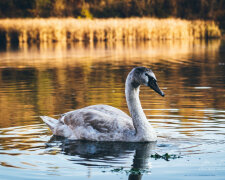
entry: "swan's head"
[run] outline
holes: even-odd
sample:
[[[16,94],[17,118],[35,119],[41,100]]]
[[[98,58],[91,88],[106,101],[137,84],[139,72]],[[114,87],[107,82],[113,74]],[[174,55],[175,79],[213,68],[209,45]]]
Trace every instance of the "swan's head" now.
[[[156,79],[155,75],[151,69],[143,67],[136,67],[131,71],[132,77],[132,83],[134,87],[138,87],[139,85],[143,85],[147,86],[151,88],[156,92],[162,96],[164,96],[164,92],[160,89],[157,83],[157,79]]]

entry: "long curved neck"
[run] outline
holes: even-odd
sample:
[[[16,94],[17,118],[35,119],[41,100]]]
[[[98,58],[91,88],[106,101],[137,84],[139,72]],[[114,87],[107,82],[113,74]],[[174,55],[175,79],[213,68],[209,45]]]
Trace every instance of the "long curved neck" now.
[[[136,85],[132,83],[132,75],[129,74],[126,81],[125,88],[126,99],[129,111],[132,118],[134,127],[136,131],[136,136],[138,136],[140,138],[149,139],[149,138],[153,140],[157,138],[156,137],[154,130],[151,126],[146,117],[141,105],[139,97],[139,93],[140,85]]]

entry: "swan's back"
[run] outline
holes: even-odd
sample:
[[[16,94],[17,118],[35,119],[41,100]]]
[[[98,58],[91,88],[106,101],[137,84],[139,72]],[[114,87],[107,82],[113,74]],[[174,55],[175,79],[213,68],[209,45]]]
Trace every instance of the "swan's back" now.
[[[135,129],[134,129],[132,120],[127,114],[120,110],[111,106],[105,105],[94,105],[83,108],[65,113],[56,123],[55,122],[53,127],[50,127],[55,135],[63,136],[72,139],[78,139],[98,141],[127,141],[130,137],[135,135]],[[47,118],[46,116],[42,118]],[[52,126],[52,121],[50,125]],[[44,121],[48,124],[48,122]]]

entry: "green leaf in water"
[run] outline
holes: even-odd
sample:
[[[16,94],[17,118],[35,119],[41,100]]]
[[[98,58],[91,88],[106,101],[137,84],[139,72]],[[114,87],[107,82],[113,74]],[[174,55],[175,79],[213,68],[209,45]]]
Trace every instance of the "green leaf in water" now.
[[[122,172],[123,171],[123,167],[119,168],[116,168],[111,170],[111,172]]]

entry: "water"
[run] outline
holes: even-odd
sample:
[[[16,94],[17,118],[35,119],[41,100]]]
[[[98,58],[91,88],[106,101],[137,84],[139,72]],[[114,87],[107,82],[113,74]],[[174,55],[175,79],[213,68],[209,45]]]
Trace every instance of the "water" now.
[[[100,43],[96,44],[52,44],[9,46],[1,49],[0,54],[0,179],[110,179],[221,179],[225,179],[225,88],[225,42],[218,40],[206,42],[168,41],[125,44],[121,43],[111,44]],[[127,73],[135,66],[146,66],[152,68],[157,77],[159,85],[166,95],[164,99],[145,86],[141,88],[141,102],[147,117],[157,131],[159,137],[157,143],[138,143],[94,142],[72,141],[58,137],[54,137],[38,116],[47,115],[57,118],[62,113],[75,109],[94,104],[108,104],[119,108],[128,113],[124,93],[124,84]],[[156,153],[162,155],[168,154],[175,156],[168,161],[162,158],[154,159]]]

